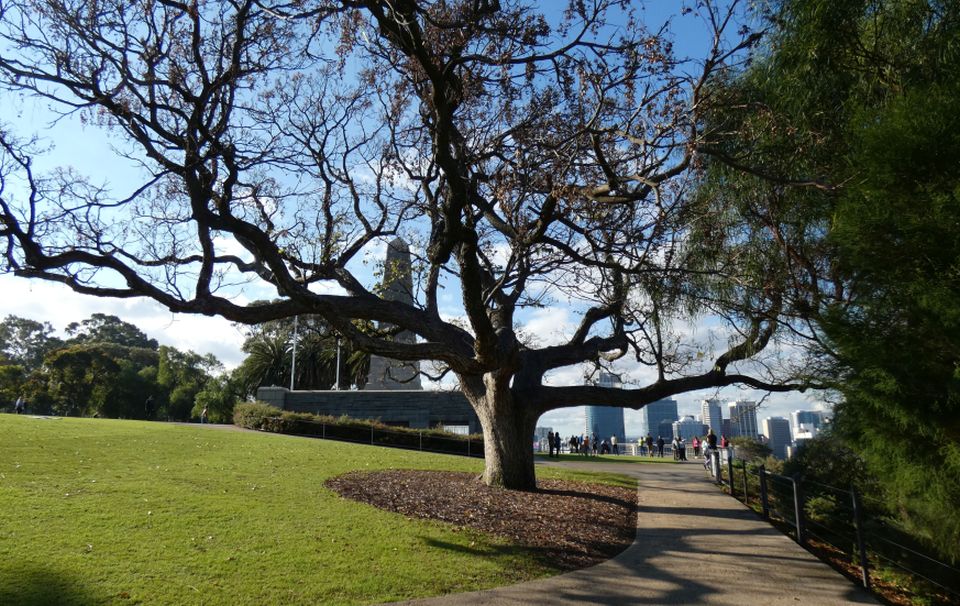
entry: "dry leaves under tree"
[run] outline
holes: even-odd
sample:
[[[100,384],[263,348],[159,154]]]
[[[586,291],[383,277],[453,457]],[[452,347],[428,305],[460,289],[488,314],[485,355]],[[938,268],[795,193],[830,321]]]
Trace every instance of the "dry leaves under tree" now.
[[[606,485],[554,480],[538,480],[538,491],[518,491],[486,486],[474,475],[465,473],[407,470],[388,470],[377,472],[356,472],[330,479],[325,484],[345,497],[407,516],[440,521],[497,535],[525,548],[535,549],[547,565],[563,571],[594,565],[621,552],[633,542],[636,531],[637,499],[636,490]]]

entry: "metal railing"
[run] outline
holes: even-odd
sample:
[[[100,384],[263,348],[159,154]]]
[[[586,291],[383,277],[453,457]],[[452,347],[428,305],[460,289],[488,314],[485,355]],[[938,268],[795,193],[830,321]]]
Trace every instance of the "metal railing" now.
[[[716,453],[715,460],[707,467],[714,479],[728,488],[731,495],[753,508],[766,519],[781,523],[798,543],[806,545],[813,540],[840,553],[859,569],[862,586],[870,588],[872,576],[880,570],[904,574],[921,581],[950,599],[950,603],[960,603],[960,569],[925,552],[919,541],[886,517],[878,500],[861,495],[854,487],[842,488],[804,479],[800,476],[790,477],[769,472],[763,465],[753,465]]]

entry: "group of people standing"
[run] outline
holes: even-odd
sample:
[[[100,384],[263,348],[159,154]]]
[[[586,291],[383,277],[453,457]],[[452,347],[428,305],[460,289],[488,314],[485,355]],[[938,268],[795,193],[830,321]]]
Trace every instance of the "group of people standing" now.
[[[637,443],[638,451],[641,456],[646,455],[653,457],[663,457],[666,440],[660,435],[655,441],[649,433],[646,437],[639,439]],[[718,438],[711,428],[703,439],[696,436],[690,441],[694,457],[706,457],[711,450],[716,450],[718,446]],[[681,435],[673,438],[671,446],[675,460],[687,461],[687,442]],[[725,448],[730,444],[725,436],[720,439],[720,447]]]
[[[573,435],[564,441],[559,432],[549,431],[546,439],[549,449],[549,457],[559,457],[564,444],[568,444],[570,454],[592,455],[605,454],[620,454],[616,436],[612,436],[609,441],[599,439],[597,435]],[[694,436],[690,442],[694,457],[698,458],[702,457],[706,458],[719,447],[725,448],[730,444],[725,436],[718,438],[711,428],[705,437]],[[637,451],[640,456],[663,457],[667,442],[662,435],[655,440],[650,434],[637,440]],[[674,459],[680,461],[687,461],[687,442],[681,435],[673,438],[671,445]]]
[[[638,440],[638,452],[641,456],[648,455],[652,457],[658,456],[663,458],[664,448],[666,443],[662,436],[659,436],[655,441],[649,433],[647,436]]]
[[[603,454],[620,454],[617,438],[616,436],[611,436],[610,440],[600,440],[595,433],[592,437],[588,435],[570,436],[566,442],[567,443],[571,454],[580,454],[584,456]],[[551,431],[547,433],[547,441],[549,448],[549,457],[559,457],[564,443],[559,432],[555,433]]]

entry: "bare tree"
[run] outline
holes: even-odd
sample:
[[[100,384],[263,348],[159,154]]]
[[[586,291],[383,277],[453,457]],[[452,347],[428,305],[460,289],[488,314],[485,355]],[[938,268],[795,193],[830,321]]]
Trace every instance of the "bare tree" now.
[[[485,429],[486,482],[526,490],[536,486],[530,441],[537,418],[554,408],[590,402],[634,408],[680,392],[738,384],[777,392],[799,387],[786,368],[758,365],[741,372],[783,333],[775,285],[754,276],[733,275],[723,258],[694,263],[685,244],[694,217],[685,202],[696,178],[700,115],[710,101],[704,85],[740,59],[757,37],[747,32],[729,44],[731,8],[704,7],[714,47],[700,64],[677,62],[662,31],[647,31],[627,1],[573,1],[562,15],[542,15],[520,0],[355,0],[188,2],[165,0],[35,0],[0,4],[0,80],[6,89],[45,98],[68,119],[79,118],[111,130],[118,154],[141,165],[145,179],[123,195],[67,170],[34,175],[28,146],[4,136],[4,188],[0,191],[7,272],[64,283],[78,292],[107,297],[150,297],[175,312],[209,314],[249,324],[306,313],[317,314],[364,351],[402,360],[433,360],[454,374]],[[419,251],[417,293],[413,306],[386,300],[356,269],[373,244],[400,233]],[[603,364],[630,355],[657,371],[655,381],[625,390],[590,386],[550,387],[543,377],[552,370],[588,362]],[[517,330],[517,312],[561,297],[583,308],[578,328],[563,343],[541,347]],[[706,311],[728,320],[731,342],[705,365],[670,333],[671,321]],[[269,284],[278,299],[245,307],[231,298],[244,284]],[[453,321],[440,315],[440,289],[459,289],[464,316]],[[417,343],[401,343],[368,328],[373,321],[417,334]]]

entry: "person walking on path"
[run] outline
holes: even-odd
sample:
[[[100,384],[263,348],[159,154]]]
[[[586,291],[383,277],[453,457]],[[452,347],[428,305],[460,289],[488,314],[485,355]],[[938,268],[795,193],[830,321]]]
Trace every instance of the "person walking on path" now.
[[[692,444],[693,451],[695,458],[699,458],[700,454],[700,450],[701,444],[699,438],[696,436],[693,437]]]
[[[209,423],[208,422],[208,411],[207,407],[204,407],[202,411],[200,416],[200,420],[201,424]]]
[[[23,413],[25,408],[24,400],[22,396],[19,396],[15,403],[15,413],[19,415]]]
[[[657,443],[657,451],[658,457],[662,458],[664,455],[664,448],[665,442],[662,436],[658,436]]]
[[[646,439],[647,451],[650,457],[654,456],[653,444],[654,444],[652,436],[649,434],[647,434]]]
[[[709,469],[712,463],[712,459],[713,453],[717,451],[717,435],[710,429],[705,441],[707,445],[703,448],[704,464],[705,468]]]
[[[549,431],[547,435],[548,449],[548,457],[553,459],[554,449],[554,435],[552,431]]]
[[[686,452],[686,445],[685,441],[682,436],[678,438],[679,455],[680,461],[687,461]]]
[[[620,454],[618,448],[617,438],[614,434],[614,436],[611,436],[611,440],[610,440],[612,451],[612,452],[615,456]]]
[[[562,444],[562,440],[558,431],[554,435],[554,445],[556,454],[556,458],[560,459],[559,458],[561,451]]]

